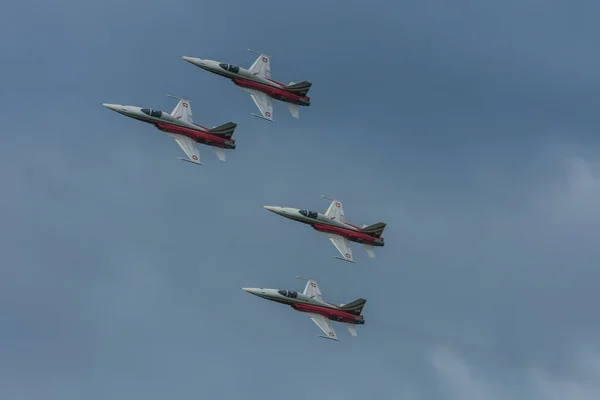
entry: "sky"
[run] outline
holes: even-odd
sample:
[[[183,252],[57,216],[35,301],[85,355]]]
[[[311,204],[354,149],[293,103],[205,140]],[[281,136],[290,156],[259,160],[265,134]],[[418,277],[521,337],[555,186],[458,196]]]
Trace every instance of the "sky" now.
[[[327,399],[555,399],[588,400],[600,397],[600,323],[597,318],[600,274],[600,168],[599,109],[600,59],[597,49],[599,3],[595,1],[512,0],[348,1],[163,1],[36,1],[8,3],[0,14],[1,88],[0,95],[0,251],[0,398],[13,400],[246,398]],[[176,160],[182,153],[174,142],[151,126],[107,110],[100,103],[119,103],[171,111],[176,103],[166,93],[190,99],[196,123],[209,126],[235,121],[237,146],[222,164],[209,147],[199,146],[204,165],[199,168]],[[270,54],[273,78],[282,82],[309,80],[312,103],[295,121],[283,103],[275,103],[273,124],[250,116],[257,110],[249,97],[230,82],[183,61],[180,56],[207,58],[247,67],[256,59],[247,47]],[[328,205],[320,194],[343,199],[348,221],[357,225],[386,221],[385,244],[371,260],[360,245],[353,245],[356,265],[335,261],[336,250],[323,234],[263,210],[265,204],[325,211]],[[241,286],[303,290],[297,275],[317,279],[326,301],[339,304],[366,297],[365,323],[352,338],[342,325],[334,325],[341,342],[319,340],[320,330],[303,314],[245,293]]]

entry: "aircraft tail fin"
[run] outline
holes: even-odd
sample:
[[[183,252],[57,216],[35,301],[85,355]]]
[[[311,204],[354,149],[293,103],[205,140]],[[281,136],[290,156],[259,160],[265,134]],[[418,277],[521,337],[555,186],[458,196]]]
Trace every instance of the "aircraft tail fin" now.
[[[290,83],[290,85],[286,86],[285,89],[294,93],[302,96],[306,96],[312,85],[313,84],[307,81],[303,81],[299,83]]]
[[[360,298],[350,303],[339,306],[341,310],[351,313],[358,316],[361,315],[362,310],[366,302],[366,299],[364,299]]]
[[[232,137],[237,126],[237,124],[232,122],[228,122],[228,123],[209,129],[209,132],[212,134],[224,137],[228,139]]]
[[[374,224],[362,227],[361,232],[365,233],[372,236],[379,238],[382,234],[386,226],[386,224],[382,222],[379,222]]]

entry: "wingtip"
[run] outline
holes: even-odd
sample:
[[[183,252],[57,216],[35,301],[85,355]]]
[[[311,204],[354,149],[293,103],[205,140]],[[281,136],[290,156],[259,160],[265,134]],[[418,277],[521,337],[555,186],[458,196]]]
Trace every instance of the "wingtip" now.
[[[335,201],[336,201],[342,204],[344,203],[343,201],[330,196],[322,195],[319,196],[321,197],[328,200]]]
[[[191,103],[192,101],[185,99],[181,97],[170,94],[166,94],[166,96],[174,99],[186,101],[187,103]]]
[[[203,164],[199,162],[195,162],[188,159],[182,158],[183,157],[178,157],[179,160],[183,161],[200,166],[204,165]]]
[[[338,341],[339,343],[339,339],[330,337],[323,335],[318,335],[318,337],[334,341]]]
[[[253,113],[250,113],[250,115],[254,116],[261,119],[271,122],[275,123],[273,122],[276,122],[272,119],[265,118],[264,116]]]

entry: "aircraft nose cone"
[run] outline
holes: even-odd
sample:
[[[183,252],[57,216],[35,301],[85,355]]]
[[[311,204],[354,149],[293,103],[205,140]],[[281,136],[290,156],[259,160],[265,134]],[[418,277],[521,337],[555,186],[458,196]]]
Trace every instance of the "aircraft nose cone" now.
[[[284,213],[284,209],[283,211],[282,207],[272,206],[264,206],[262,207],[269,211],[270,211],[279,215],[285,214]]]
[[[240,288],[243,290],[251,294],[252,294],[256,295],[257,293],[257,289],[253,288]]]
[[[190,57],[186,56],[182,56],[181,58],[186,61],[195,65],[199,66],[203,65],[203,60],[199,58]]]
[[[116,104],[104,103],[102,103],[103,106],[114,111],[118,108],[122,107],[121,106]]]

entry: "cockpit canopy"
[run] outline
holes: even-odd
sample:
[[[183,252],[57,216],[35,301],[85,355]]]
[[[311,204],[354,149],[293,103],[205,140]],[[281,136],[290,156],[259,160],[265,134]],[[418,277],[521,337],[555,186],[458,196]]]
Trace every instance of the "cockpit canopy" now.
[[[283,296],[291,298],[297,298],[298,293],[296,291],[278,290],[278,293]]]
[[[307,217],[316,219],[318,217],[318,213],[313,211],[304,210],[300,210],[299,213],[302,215]]]
[[[147,109],[141,109],[142,112],[150,116],[157,118],[161,118],[162,112],[162,111],[153,110],[149,109],[145,108]]]
[[[238,73],[240,68],[237,66],[229,64],[221,63],[218,65],[225,70],[234,73]]]

